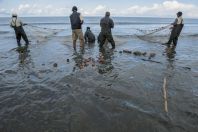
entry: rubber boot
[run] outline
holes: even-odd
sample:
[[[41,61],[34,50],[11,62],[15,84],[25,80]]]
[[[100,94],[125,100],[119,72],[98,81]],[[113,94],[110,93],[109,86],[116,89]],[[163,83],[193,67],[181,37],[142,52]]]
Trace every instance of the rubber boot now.
[[[19,40],[17,40],[17,43],[18,47],[21,47],[21,44]]]
[[[77,41],[73,40],[73,48],[76,52],[76,42]]]

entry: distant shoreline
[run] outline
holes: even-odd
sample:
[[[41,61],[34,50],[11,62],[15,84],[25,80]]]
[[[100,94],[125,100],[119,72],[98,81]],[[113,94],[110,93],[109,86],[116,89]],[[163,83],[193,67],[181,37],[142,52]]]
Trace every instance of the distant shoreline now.
[[[174,19],[174,17],[157,17],[143,16],[138,17],[136,16],[111,16],[114,18],[149,18],[160,19],[158,18],[163,19]],[[70,17],[68,16],[21,16],[21,18],[51,18],[55,17],[59,18],[66,17]],[[86,18],[93,18],[102,17],[104,16],[83,16]],[[9,16],[5,16],[5,17],[0,16],[0,18],[11,18]],[[198,18],[187,18],[189,17],[185,18],[186,19],[193,19],[197,20]]]

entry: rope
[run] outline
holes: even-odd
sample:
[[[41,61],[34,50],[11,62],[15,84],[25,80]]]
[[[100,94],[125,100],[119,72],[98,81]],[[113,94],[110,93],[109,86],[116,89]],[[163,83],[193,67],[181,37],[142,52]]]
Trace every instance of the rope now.
[[[136,31],[137,30],[140,32],[144,33],[143,37],[144,36],[150,35],[155,33],[166,29],[170,27],[170,25],[166,25],[168,26],[164,26],[156,29],[151,30],[147,30],[137,29],[136,27]]]
[[[54,29],[42,27],[36,26],[31,24],[27,24],[27,29],[31,32],[35,33],[35,36],[39,36],[46,37],[56,35],[58,33],[63,31],[65,29]]]
[[[44,30],[48,29],[53,30],[53,29],[41,27],[30,24],[27,24],[27,26],[28,26],[41,29],[46,29]]]
[[[53,31],[54,30],[58,30],[63,31],[65,29],[55,29],[43,27],[37,26],[31,24],[27,24],[27,26],[29,26],[35,28],[47,30],[52,30]]]

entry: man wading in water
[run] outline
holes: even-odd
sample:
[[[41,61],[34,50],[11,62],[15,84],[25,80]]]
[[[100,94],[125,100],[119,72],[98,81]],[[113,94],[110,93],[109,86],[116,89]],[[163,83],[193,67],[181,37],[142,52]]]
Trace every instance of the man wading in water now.
[[[19,18],[18,20],[17,14],[13,13],[12,15],[12,19],[10,23],[10,25],[13,29],[14,28],[15,33],[18,46],[19,47],[21,47],[21,42],[20,44],[21,38],[21,36],[26,43],[25,45],[28,46],[29,44],[29,42],[25,32],[23,28],[24,25],[28,25],[27,24],[23,24],[21,20]]]
[[[102,48],[107,38],[108,42],[110,42],[112,46],[112,49],[115,49],[115,43],[112,35],[111,28],[114,28],[114,23],[112,19],[110,17],[110,12],[106,12],[105,17],[102,18],[100,22],[101,30],[101,32],[99,36],[100,36],[99,39],[100,39],[99,42],[100,42],[99,44],[100,48]]]
[[[87,29],[84,36],[85,42],[86,43],[95,43],[95,36],[92,32],[90,28],[91,27],[87,27]]]
[[[178,38],[179,37],[184,25],[183,23],[182,12],[178,12],[177,14],[177,18],[176,18],[174,23],[170,24],[172,25],[173,25],[173,26],[170,37],[169,41],[166,43],[168,47],[168,49],[173,41],[173,48],[176,48],[177,44]]]
[[[83,18],[81,14],[77,12],[77,8],[75,5],[72,9],[73,13],[70,15],[70,19],[72,31],[73,47],[75,51],[76,49],[76,42],[79,37],[80,43],[80,47],[83,48],[84,48],[84,39],[82,30]]]

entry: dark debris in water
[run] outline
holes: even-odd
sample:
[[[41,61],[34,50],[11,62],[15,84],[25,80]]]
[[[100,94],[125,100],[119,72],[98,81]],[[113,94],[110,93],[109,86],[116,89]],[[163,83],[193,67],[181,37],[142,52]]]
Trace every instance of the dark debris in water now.
[[[58,65],[59,64],[55,63],[54,62],[53,67],[58,67]]]
[[[182,67],[186,70],[191,70],[191,68],[189,67]]]
[[[139,51],[136,51],[132,53],[136,56],[141,56],[143,53]]]
[[[111,84],[107,84],[107,86],[111,87],[113,85]]]
[[[152,60],[150,59],[140,59],[144,61],[149,61],[150,62],[162,64],[161,62]]]
[[[123,50],[123,53],[127,53],[132,54],[132,51],[128,50]]]
[[[105,101],[109,100],[110,99],[112,98],[110,97],[103,96],[97,93],[95,93],[95,96]]]
[[[17,48],[16,51],[21,52],[19,53],[23,53],[26,52],[28,47],[26,46],[21,46]]]
[[[153,58],[157,55],[154,53],[150,53],[149,55],[149,59]]]
[[[122,53],[132,54],[136,56],[144,56],[144,57],[148,56],[149,59],[154,58],[156,55],[156,53],[149,53],[145,52],[137,51],[132,52],[131,50],[126,50],[125,48],[125,50],[118,52],[120,53],[124,52]]]
[[[143,56],[146,56],[147,54],[147,52],[142,53]]]

